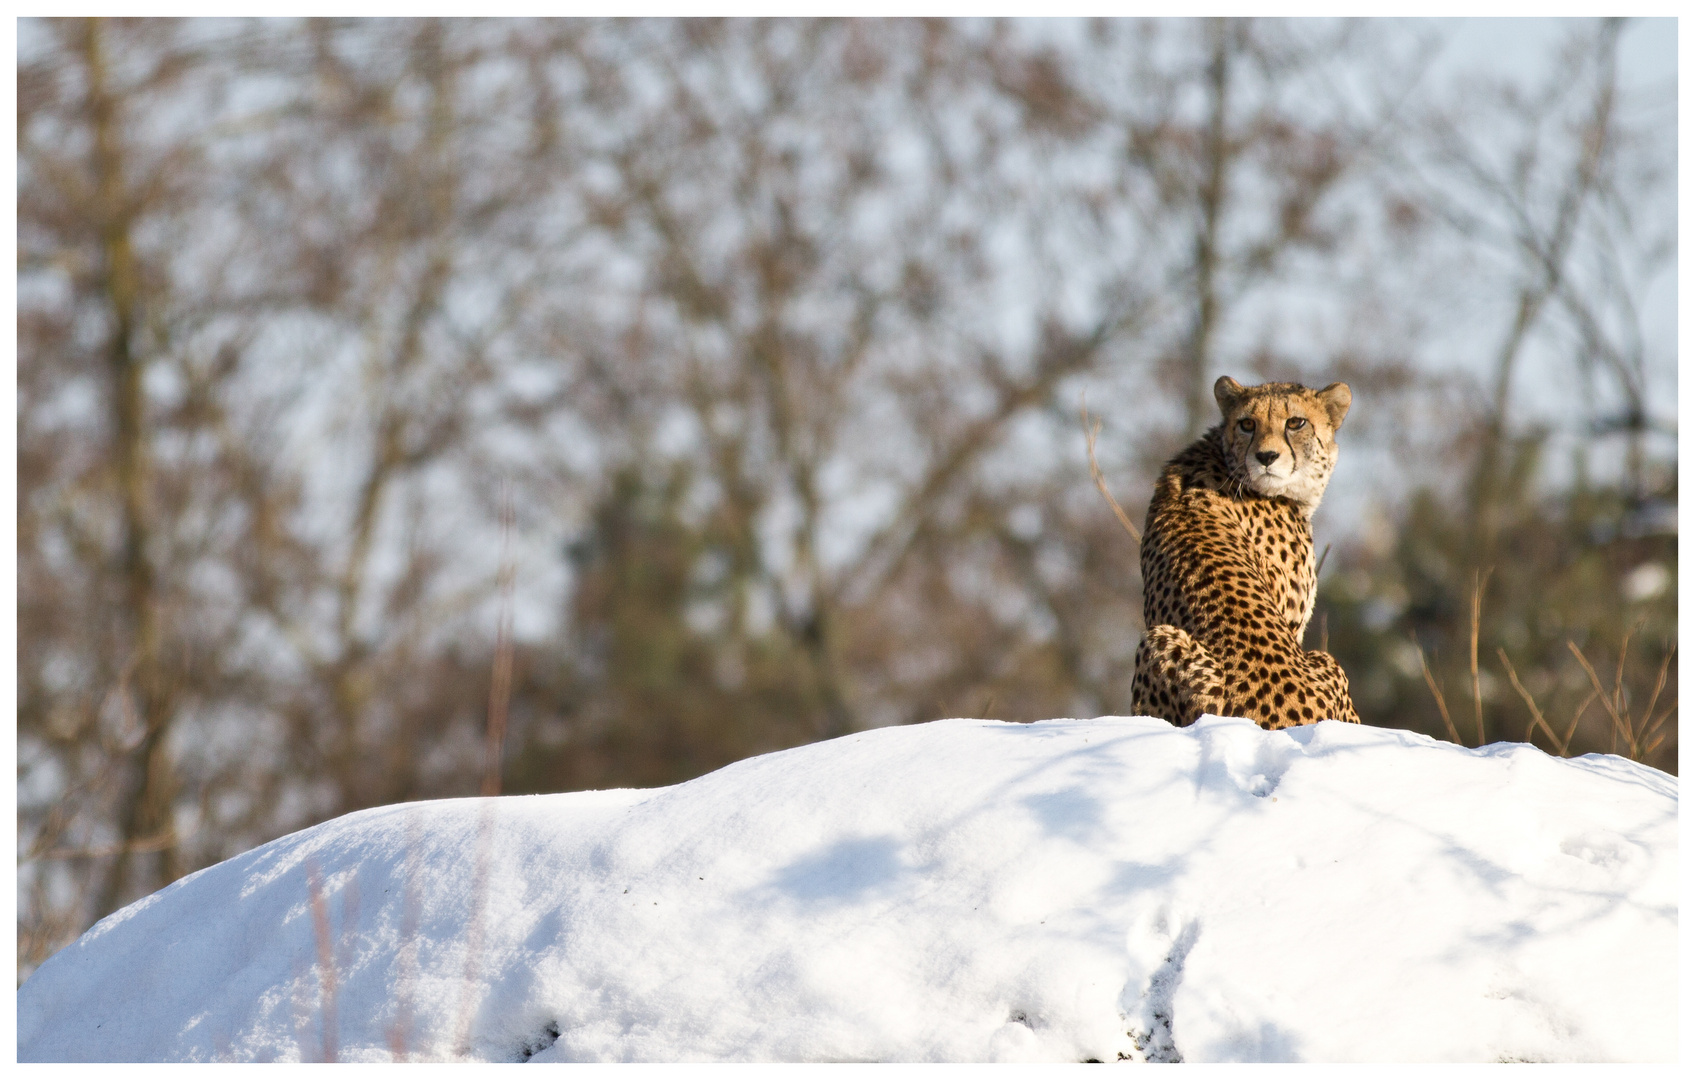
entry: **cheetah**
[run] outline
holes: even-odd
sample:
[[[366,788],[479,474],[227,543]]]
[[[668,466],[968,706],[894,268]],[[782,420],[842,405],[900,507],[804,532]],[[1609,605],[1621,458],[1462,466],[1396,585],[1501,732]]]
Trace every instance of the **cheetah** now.
[[[1343,669],[1328,652],[1304,650],[1301,643],[1315,604],[1316,578],[1310,520],[1324,493],[1336,460],[1335,434],[1352,404],[1348,385],[1336,382],[1317,392],[1290,382],[1248,387],[1224,376],[1213,387],[1223,420],[1164,465],[1149,506],[1141,549],[1146,634],[1136,654],[1132,711],[1187,726],[1203,714],[1251,718],[1267,730],[1331,719],[1359,723]]]

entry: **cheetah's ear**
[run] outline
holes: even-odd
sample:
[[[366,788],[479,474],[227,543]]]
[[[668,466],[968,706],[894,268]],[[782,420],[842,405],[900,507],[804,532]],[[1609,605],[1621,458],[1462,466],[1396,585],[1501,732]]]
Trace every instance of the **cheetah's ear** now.
[[[1215,382],[1214,389],[1215,398],[1223,414],[1227,414],[1245,391],[1245,387],[1229,376],[1222,376]]]
[[[1345,383],[1337,382],[1327,386],[1316,395],[1325,407],[1329,418],[1332,431],[1338,431],[1351,405],[1351,391]]]

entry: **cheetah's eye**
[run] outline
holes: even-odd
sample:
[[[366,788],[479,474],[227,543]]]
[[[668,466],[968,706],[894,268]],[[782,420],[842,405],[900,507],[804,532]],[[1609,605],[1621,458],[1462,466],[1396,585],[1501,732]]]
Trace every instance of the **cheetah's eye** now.
[[[1292,417],[1287,420],[1287,428],[1290,430],[1298,430],[1306,426],[1307,422],[1303,417]]]
[[[1250,418],[1245,418],[1240,420],[1238,425],[1241,431],[1247,433],[1251,433],[1255,427],[1255,421]]]

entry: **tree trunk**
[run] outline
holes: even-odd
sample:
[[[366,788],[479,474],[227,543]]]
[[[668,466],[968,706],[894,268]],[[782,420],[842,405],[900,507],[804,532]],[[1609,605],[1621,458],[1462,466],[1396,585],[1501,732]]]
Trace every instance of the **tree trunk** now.
[[[173,881],[181,872],[177,841],[172,834],[171,805],[176,786],[173,766],[165,744],[172,708],[160,658],[162,632],[155,572],[151,561],[150,462],[144,379],[146,365],[135,340],[139,324],[140,277],[132,245],[133,212],[126,183],[118,98],[109,85],[104,22],[93,18],[85,24],[83,41],[93,135],[104,292],[111,321],[107,353],[115,477],[121,506],[121,543],[118,566],[124,615],[130,631],[136,708],[144,733],[121,782],[117,818],[121,846],[98,899],[96,916],[104,916],[123,902],[139,847],[158,854],[158,887]]]

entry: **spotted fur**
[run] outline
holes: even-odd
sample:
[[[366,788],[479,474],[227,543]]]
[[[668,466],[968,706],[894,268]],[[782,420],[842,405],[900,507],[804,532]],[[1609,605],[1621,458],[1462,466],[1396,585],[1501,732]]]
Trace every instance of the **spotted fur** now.
[[[1337,382],[1317,392],[1289,382],[1246,387],[1225,376],[1214,385],[1223,420],[1165,465],[1149,506],[1141,549],[1146,635],[1137,653],[1132,709],[1186,726],[1204,713],[1250,718],[1271,730],[1329,719],[1358,723],[1344,671],[1329,653],[1305,650],[1301,643],[1315,603],[1316,570],[1310,524],[1336,462],[1335,435],[1352,402],[1348,386]]]

